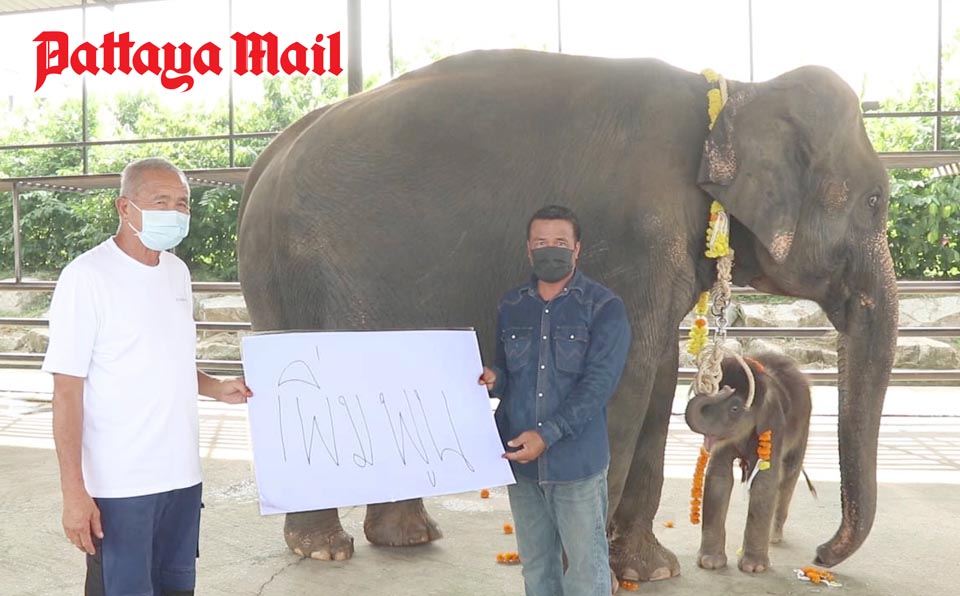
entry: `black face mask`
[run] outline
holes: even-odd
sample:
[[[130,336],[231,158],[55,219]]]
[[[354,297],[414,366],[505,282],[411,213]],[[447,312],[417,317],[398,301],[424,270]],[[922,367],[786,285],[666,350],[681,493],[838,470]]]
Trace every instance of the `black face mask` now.
[[[533,264],[533,273],[540,280],[549,283],[560,281],[572,272],[574,267],[573,256],[574,250],[561,247],[544,247],[532,250]]]

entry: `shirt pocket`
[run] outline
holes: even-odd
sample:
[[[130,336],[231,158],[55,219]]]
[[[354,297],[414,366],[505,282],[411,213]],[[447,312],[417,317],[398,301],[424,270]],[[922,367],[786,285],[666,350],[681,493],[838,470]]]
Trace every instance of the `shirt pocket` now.
[[[505,352],[507,369],[511,371],[515,371],[523,368],[528,364],[530,355],[532,338],[532,328],[524,327],[505,328],[502,333],[502,340]]]
[[[580,325],[576,326],[559,326],[555,328],[554,335],[555,359],[557,368],[564,372],[579,374],[582,372],[589,339],[589,335],[586,326]]]

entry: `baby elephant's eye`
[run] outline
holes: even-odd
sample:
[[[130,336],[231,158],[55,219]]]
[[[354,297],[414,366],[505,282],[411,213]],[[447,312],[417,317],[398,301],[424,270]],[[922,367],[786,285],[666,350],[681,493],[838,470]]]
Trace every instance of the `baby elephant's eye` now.
[[[871,195],[867,200],[869,207],[873,208],[876,207],[879,201],[879,197],[876,195]]]
[[[734,414],[738,413],[740,409],[738,405],[735,405],[731,407],[731,413],[735,413]]]

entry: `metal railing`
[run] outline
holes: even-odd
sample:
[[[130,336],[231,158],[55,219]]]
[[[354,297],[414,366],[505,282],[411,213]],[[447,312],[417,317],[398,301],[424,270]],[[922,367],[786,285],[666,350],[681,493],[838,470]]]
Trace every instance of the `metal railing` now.
[[[734,326],[727,329],[727,336],[735,337],[823,338],[836,335],[837,331],[831,327],[780,327]],[[908,369],[894,369],[891,374],[891,383],[960,383],[960,370]],[[936,282],[902,281],[897,284],[900,295],[926,295],[960,293],[960,282]],[[913,327],[899,327],[899,337],[934,337],[949,338],[960,337],[960,327],[951,326],[935,327]],[[38,368],[44,355],[38,353],[0,352],[0,368]],[[228,332],[234,333],[251,331],[251,324],[246,322],[197,321],[197,331]],[[214,373],[233,374],[243,373],[241,361],[199,359],[197,363],[199,367]],[[238,293],[240,289],[239,283],[216,283],[194,282],[194,292]],[[46,327],[49,321],[44,318],[14,317],[0,317],[0,326]],[[837,369],[804,369],[805,373],[816,383],[835,382],[838,377]],[[53,291],[56,282],[22,282],[20,289]],[[683,381],[691,380],[695,371],[690,368],[680,368],[679,379]],[[733,292],[740,295],[761,294],[751,288],[736,287]],[[679,327],[678,340],[685,338],[690,327]],[[0,284],[0,290],[17,288],[9,284]]]
[[[119,187],[119,174],[89,175],[0,179],[0,192],[7,191],[12,193],[14,255],[14,280],[0,282],[0,291],[54,291],[56,281],[24,280],[22,276],[22,240],[20,226],[20,193],[34,190],[84,192],[91,190]],[[828,337],[837,332],[831,327],[769,327],[742,326],[728,328],[728,337],[766,337],[805,338]],[[881,154],[881,159],[888,168],[913,167],[939,167],[960,161],[960,152],[934,152],[899,154]],[[241,186],[247,173],[246,167],[187,171],[188,180],[199,186]],[[945,382],[960,383],[960,370],[895,369],[891,375],[892,382]],[[900,295],[919,294],[960,294],[960,281],[927,282],[923,281],[899,281],[898,288]],[[0,367],[38,368],[44,354],[7,352],[0,354]],[[901,337],[960,337],[960,327],[904,327],[899,330]],[[194,282],[191,287],[195,293],[235,294],[242,291],[238,282]],[[248,322],[212,322],[202,321],[197,323],[197,331],[238,333],[252,330]],[[212,372],[234,374],[243,372],[240,361],[224,360],[198,360],[198,366]],[[44,327],[49,323],[44,318],[0,317],[0,326]],[[836,369],[808,370],[806,372],[815,382],[836,381]],[[760,294],[751,288],[735,287],[733,293],[739,295]],[[693,369],[680,368],[680,380],[692,379]],[[678,339],[685,338],[689,328],[678,328]]]

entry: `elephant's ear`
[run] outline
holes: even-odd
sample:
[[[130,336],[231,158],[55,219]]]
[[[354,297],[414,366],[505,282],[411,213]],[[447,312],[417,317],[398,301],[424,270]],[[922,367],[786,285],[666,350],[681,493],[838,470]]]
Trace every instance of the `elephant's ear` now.
[[[781,94],[764,90],[757,86],[733,92],[706,139],[698,177],[698,184],[756,236],[777,263],[783,263],[789,254],[795,234],[802,198],[806,196],[809,162],[806,144]]]
[[[779,381],[765,372],[754,369],[756,388],[756,394],[754,404],[752,409],[755,410],[754,419],[758,434],[770,429],[774,437],[774,442],[779,443],[782,434],[786,428],[786,410],[784,402],[786,395],[785,389]]]

